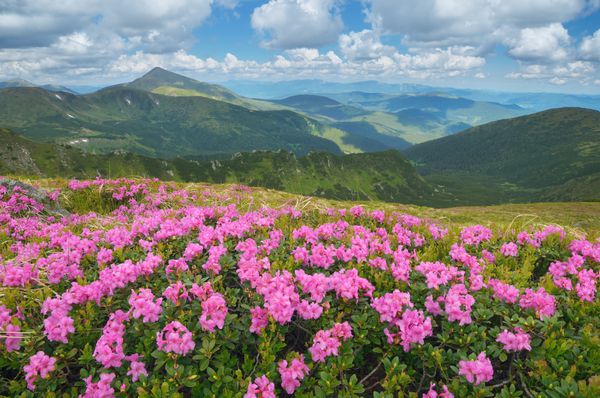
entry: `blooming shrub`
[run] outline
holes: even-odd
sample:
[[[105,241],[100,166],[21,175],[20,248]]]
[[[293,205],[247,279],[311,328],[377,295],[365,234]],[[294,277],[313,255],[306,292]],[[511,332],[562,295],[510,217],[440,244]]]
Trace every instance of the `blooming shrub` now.
[[[303,397],[435,397],[499,396],[600,397],[600,309],[597,292],[600,258],[600,242],[571,237],[556,225],[516,232],[496,231],[493,227],[444,225],[428,219],[362,208],[307,210],[285,207],[249,207],[250,189],[237,187],[222,192],[201,188],[183,189],[153,180],[108,180],[71,181],[66,188],[51,194],[69,204],[72,215],[58,217],[20,191],[0,190],[0,283],[4,289],[0,305],[0,395],[5,396],[168,397],[204,396],[241,397],[269,397],[293,395]]]

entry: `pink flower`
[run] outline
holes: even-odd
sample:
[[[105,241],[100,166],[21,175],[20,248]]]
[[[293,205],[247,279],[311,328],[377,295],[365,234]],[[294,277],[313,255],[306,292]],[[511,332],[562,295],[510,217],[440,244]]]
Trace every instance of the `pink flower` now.
[[[142,317],[142,321],[145,323],[157,321],[162,312],[162,298],[159,298],[155,303],[154,298],[155,298],[150,289],[142,288],[137,294],[132,290],[128,303],[132,306],[132,314],[135,319]]]
[[[172,273],[179,273],[184,272],[189,270],[189,267],[184,258],[180,258],[176,259],[170,259],[167,266],[164,272],[168,275]]]
[[[280,361],[278,365],[278,370],[281,377],[281,385],[288,394],[293,394],[296,389],[300,386],[300,381],[308,374],[309,370],[308,366],[305,365],[304,360],[304,356],[300,354],[300,357],[293,359],[289,367],[288,366],[288,362],[285,360]]]
[[[448,317],[448,321],[458,321],[460,325],[470,324],[472,320],[470,315],[472,306],[475,302],[475,300],[468,292],[463,284],[459,284],[452,286],[446,295],[444,301],[445,304],[444,309]]]
[[[86,390],[84,394],[79,397],[82,398],[111,398],[115,396],[114,394],[115,392],[111,385],[116,376],[114,373],[105,373],[100,375],[100,380],[97,382],[92,382],[92,375],[84,379],[86,386]]]
[[[436,316],[442,314],[442,310],[440,305],[438,301],[434,301],[433,296],[429,295],[426,298],[425,304],[424,304],[427,311]]]
[[[396,289],[391,293],[387,293],[380,297],[373,299],[371,305],[380,315],[381,322],[395,323],[399,316],[399,314],[403,312],[404,308],[412,308],[413,304],[411,301],[409,293],[401,292]]]
[[[5,345],[7,352],[11,352],[16,351],[20,349],[22,337],[21,334],[21,330],[19,326],[12,324],[8,324],[4,329],[4,334],[6,335],[5,340]],[[0,331],[2,329],[0,326]]]
[[[139,376],[143,375],[147,377],[148,375],[147,371],[143,362],[139,361],[139,354],[134,354],[125,358],[130,361],[130,368],[127,375],[132,377],[132,381],[136,383],[139,379]]]
[[[98,264],[106,264],[113,260],[113,251],[107,248],[102,247],[98,252],[97,256],[97,260]]]
[[[223,329],[226,316],[228,312],[226,302],[222,295],[218,293],[215,293],[201,304],[202,308],[202,313],[199,321],[203,330],[211,332],[215,332],[215,328]]]
[[[493,296],[497,299],[512,304],[517,302],[519,295],[519,290],[515,287],[511,285],[507,284],[495,279],[490,279],[488,282],[488,286],[492,288],[494,292]]]
[[[310,303],[306,300],[302,300],[298,305],[296,310],[299,316],[303,319],[317,319],[321,316],[323,309],[318,303]]]
[[[509,257],[516,257],[518,254],[518,247],[515,243],[511,242],[510,242],[503,244],[500,251],[504,256]]]
[[[541,319],[552,316],[556,310],[556,304],[554,296],[546,292],[544,288],[540,287],[536,292],[531,289],[526,289],[519,302],[520,306],[525,309],[530,308],[535,310],[537,315]]]
[[[185,261],[191,261],[195,258],[199,256],[203,252],[204,248],[203,246],[199,244],[194,242],[190,242],[186,247],[185,251],[184,252],[184,257]]]
[[[250,310],[251,318],[251,325],[249,331],[253,333],[260,334],[264,328],[268,325],[268,311],[265,309],[257,306]]]
[[[179,300],[185,301],[189,299],[188,291],[182,281],[177,281],[176,283],[172,284],[165,289],[162,295],[169,300],[174,304],[179,305]]]
[[[600,272],[596,275],[592,269],[586,269],[578,272],[577,277],[579,281],[576,285],[576,291],[579,298],[583,301],[593,302],[596,295],[596,281],[600,276]]]
[[[530,336],[518,327],[514,329],[514,333],[507,330],[503,330],[498,336],[496,340],[504,345],[504,350],[509,352],[512,351],[517,351],[524,350],[531,351],[530,340]]]
[[[23,368],[26,374],[25,377],[27,384],[28,389],[33,391],[35,388],[35,383],[40,376],[43,380],[48,377],[50,372],[54,371],[55,367],[56,359],[52,357],[48,356],[42,351],[38,351],[37,353],[30,357],[28,365],[25,365]]]
[[[266,375],[256,378],[253,383],[250,384],[246,393],[243,398],[276,398],[275,392],[275,388],[274,383],[270,382]]]
[[[490,360],[486,356],[485,352],[481,352],[477,357],[477,359],[472,361],[463,360],[459,361],[459,374],[465,376],[468,382],[473,383],[476,385],[490,381],[493,377],[493,368]]]
[[[443,392],[439,393],[439,394],[434,390],[435,384],[431,382],[429,391],[423,394],[422,398],[454,398],[454,395],[449,391],[447,386],[445,384],[443,387]]]
[[[455,267],[449,267],[440,262],[430,263],[432,262],[422,262],[414,269],[426,277],[427,285],[428,289],[438,289],[440,286],[448,284],[452,279],[461,277],[462,273]]]
[[[492,238],[493,234],[489,228],[484,227],[480,225],[473,225],[475,226],[466,227],[461,231],[460,235],[461,239],[465,244],[470,245],[478,246],[481,242],[488,241]]]
[[[68,316],[66,312],[60,311],[53,311],[51,315],[44,320],[44,332],[49,341],[59,341],[66,344],[68,342],[67,335],[75,331],[73,319]]]
[[[352,330],[350,325],[347,322],[335,324],[331,329],[318,331],[313,340],[313,345],[309,348],[313,361],[320,362],[324,362],[328,356],[337,356],[339,347],[341,346],[341,340],[346,340],[352,337]]]
[[[412,310],[406,310],[397,324],[399,331],[401,344],[405,352],[409,352],[411,343],[423,344],[425,337],[432,335],[432,329],[431,318],[425,317],[422,311]]]
[[[118,309],[116,312],[112,313],[109,319],[103,329],[103,332],[96,344],[93,356],[98,362],[102,364],[104,368],[119,367],[122,365],[122,361],[125,357],[123,345],[124,342],[125,328],[124,322],[129,319],[129,315]]]
[[[186,355],[194,349],[195,345],[192,339],[192,333],[183,325],[177,321],[172,321],[163,328],[161,332],[157,333],[157,345],[160,351],[171,352],[181,355]]]

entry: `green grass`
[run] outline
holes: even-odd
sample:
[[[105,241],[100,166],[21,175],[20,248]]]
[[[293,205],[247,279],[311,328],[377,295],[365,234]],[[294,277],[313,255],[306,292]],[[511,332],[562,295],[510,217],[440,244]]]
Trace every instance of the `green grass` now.
[[[254,210],[264,207],[278,208],[292,206],[304,211],[324,210],[329,207],[338,208],[349,208],[359,204],[367,210],[381,209],[387,212],[400,212],[439,221],[446,225],[462,226],[480,224],[505,232],[524,230],[530,227],[541,227],[551,224],[560,225],[575,237],[585,237],[591,241],[600,238],[600,202],[540,203],[494,205],[486,206],[463,206],[440,208],[375,201],[349,201],[318,198],[258,187],[252,187],[242,195],[236,195],[238,208],[245,210]],[[66,208],[76,212],[98,211],[104,213],[111,211],[114,206],[110,199],[98,197],[91,198],[83,194],[72,193],[62,197],[62,203]],[[177,188],[183,188],[193,193],[199,194],[208,189],[216,193],[234,193],[240,189],[238,184],[189,183],[173,182]],[[66,187],[67,179],[47,179],[18,177],[22,181],[49,190]]]

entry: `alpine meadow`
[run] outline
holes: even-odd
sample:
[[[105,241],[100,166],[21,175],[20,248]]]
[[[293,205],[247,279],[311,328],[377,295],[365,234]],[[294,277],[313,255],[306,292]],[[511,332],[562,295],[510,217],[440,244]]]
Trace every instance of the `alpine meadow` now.
[[[107,398],[275,398],[280,397],[339,398],[596,398],[600,396],[600,22],[600,2],[593,0],[498,1],[492,0],[260,0],[0,1],[0,397]]]

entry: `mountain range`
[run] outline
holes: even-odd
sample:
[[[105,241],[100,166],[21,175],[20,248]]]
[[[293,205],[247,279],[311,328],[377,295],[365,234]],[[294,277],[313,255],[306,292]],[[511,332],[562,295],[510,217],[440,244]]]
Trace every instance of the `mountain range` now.
[[[138,175],[184,181],[232,182],[284,190],[296,193],[342,199],[374,199],[438,206],[548,200],[600,200],[600,111],[580,108],[559,108],[528,115],[528,110],[518,105],[476,100],[445,93],[426,92],[424,87],[412,87],[413,93],[371,93],[363,91],[335,92],[326,95],[300,94],[269,100],[245,97],[223,86],[201,82],[156,67],[136,80],[80,95],[53,87],[39,87],[25,81],[12,80],[0,90],[0,173],[71,177],[116,176]]]

